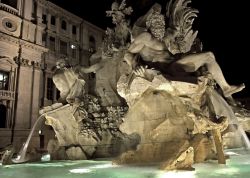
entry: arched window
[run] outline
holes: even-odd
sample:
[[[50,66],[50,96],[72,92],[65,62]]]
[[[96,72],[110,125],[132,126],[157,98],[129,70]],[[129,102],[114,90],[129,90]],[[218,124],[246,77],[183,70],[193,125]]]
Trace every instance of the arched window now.
[[[92,36],[90,36],[89,39],[89,51],[92,53],[96,51],[96,42],[94,37]]]
[[[62,20],[61,23],[61,28],[64,30],[68,29],[67,28],[67,24],[65,20]]]
[[[7,109],[5,105],[0,103],[0,128],[6,128],[6,117]]]

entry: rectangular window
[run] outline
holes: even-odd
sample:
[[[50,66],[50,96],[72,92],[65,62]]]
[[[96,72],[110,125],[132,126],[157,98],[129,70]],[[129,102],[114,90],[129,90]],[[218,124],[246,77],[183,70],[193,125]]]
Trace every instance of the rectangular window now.
[[[61,41],[60,42],[60,53],[64,55],[67,55],[67,42]]]
[[[9,84],[9,73],[8,72],[0,71],[0,90],[8,90],[9,86],[8,88]]]
[[[62,20],[61,23],[61,27],[63,30],[67,30],[67,24],[65,20]]]
[[[74,24],[72,27],[72,34],[76,35],[76,30],[77,32],[76,27]]]
[[[47,24],[47,17],[44,13],[42,16],[42,22],[43,24]]]
[[[50,37],[49,40],[49,49],[53,51],[55,51],[55,38],[54,37]]]
[[[76,53],[77,49],[75,48],[73,49],[72,50],[72,58],[76,58]]]
[[[47,78],[47,99],[49,100],[53,100],[53,96],[54,84],[52,78]]]
[[[56,25],[56,20],[55,16],[51,16],[51,25]]]

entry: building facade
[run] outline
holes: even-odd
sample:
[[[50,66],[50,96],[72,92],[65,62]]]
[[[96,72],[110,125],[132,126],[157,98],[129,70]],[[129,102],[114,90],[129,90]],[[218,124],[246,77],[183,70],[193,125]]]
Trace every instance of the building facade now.
[[[28,134],[38,117],[38,113],[40,108],[57,102],[59,94],[52,81],[53,70],[58,60],[65,58],[73,65],[80,65],[89,66],[89,56],[101,45],[104,33],[104,30],[98,27],[46,0],[0,0],[0,148],[12,143],[19,145],[26,139]],[[86,83],[88,84],[89,76],[85,76]]]

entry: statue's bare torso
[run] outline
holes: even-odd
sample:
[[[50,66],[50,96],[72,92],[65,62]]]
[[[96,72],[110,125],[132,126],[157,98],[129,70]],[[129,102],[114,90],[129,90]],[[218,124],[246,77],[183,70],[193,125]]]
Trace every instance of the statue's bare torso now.
[[[166,49],[166,44],[165,46],[164,42],[160,41],[152,36],[150,33],[146,32],[145,32],[136,37],[136,38],[132,44],[131,45],[128,51],[129,51],[132,53],[139,53],[143,60],[153,62],[166,62],[166,63],[172,60],[173,58],[170,52]]]

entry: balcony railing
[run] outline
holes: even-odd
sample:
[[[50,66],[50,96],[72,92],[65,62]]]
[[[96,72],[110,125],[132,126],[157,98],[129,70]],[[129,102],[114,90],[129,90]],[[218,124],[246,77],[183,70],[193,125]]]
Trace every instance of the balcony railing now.
[[[5,90],[0,90],[0,99],[9,100],[14,100],[15,98],[15,93],[11,91]]]
[[[18,14],[18,10],[8,5],[1,3],[0,4],[0,10],[2,10],[17,16]]]

